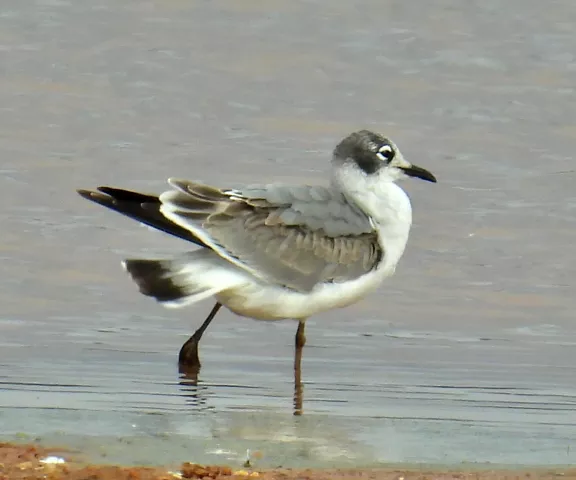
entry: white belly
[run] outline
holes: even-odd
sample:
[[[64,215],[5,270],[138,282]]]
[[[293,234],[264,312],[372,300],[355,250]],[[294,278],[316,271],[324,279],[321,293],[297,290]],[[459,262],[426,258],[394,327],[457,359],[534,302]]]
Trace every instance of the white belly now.
[[[348,306],[358,301],[376,289],[385,278],[393,274],[395,266],[388,266],[384,264],[378,268],[352,281],[344,283],[329,283],[318,285],[310,292],[302,293],[280,287],[256,283],[242,286],[226,292],[221,292],[216,296],[217,300],[236,314],[260,320],[303,319],[323,311]]]

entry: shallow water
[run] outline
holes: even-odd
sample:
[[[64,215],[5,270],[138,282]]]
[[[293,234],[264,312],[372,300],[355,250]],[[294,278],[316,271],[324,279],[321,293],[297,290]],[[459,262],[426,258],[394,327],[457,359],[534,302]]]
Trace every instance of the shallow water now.
[[[2,280],[0,284],[0,425],[4,437],[83,445],[98,459],[137,462],[217,461],[241,465],[249,448],[257,465],[365,465],[385,462],[567,464],[576,462],[575,309],[576,173],[572,156],[576,139],[574,1],[428,2],[415,8],[406,2],[241,1],[187,2],[176,0],[85,3],[60,0],[28,2],[5,0],[0,11],[0,147]],[[415,223],[408,249],[395,275],[374,295],[352,308],[321,314],[309,321],[304,359],[304,417],[292,417],[292,351],[295,322],[259,323],[221,312],[200,347],[204,365],[197,385],[179,377],[175,363],[178,348],[209,311],[209,302],[181,311],[167,311],[139,295],[118,264],[127,255],[170,255],[186,246],[81,200],[73,190],[105,184],[160,192],[168,176],[183,176],[227,185],[246,182],[321,182],[333,144],[350,131],[367,126],[392,136],[407,158],[435,172],[441,183],[405,182],[415,207]]]

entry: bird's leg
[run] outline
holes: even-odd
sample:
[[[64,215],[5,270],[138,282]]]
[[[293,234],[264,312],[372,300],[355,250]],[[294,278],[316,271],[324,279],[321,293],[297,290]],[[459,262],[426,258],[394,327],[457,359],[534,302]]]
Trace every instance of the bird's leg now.
[[[299,322],[295,338],[295,347],[294,370],[294,415],[298,416],[302,415],[303,407],[303,389],[301,381],[301,365],[303,348],[306,342],[305,331],[305,319],[301,319]]]
[[[201,366],[198,354],[198,345],[203,334],[221,307],[222,306],[218,301],[214,306],[210,313],[199,328],[195,332],[183,345],[179,353],[179,365],[181,373],[187,373],[198,372]]]

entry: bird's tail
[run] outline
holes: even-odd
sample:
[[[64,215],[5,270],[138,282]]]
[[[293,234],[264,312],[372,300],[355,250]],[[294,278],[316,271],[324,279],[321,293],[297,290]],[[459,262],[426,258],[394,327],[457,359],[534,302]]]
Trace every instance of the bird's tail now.
[[[123,266],[138,286],[141,293],[154,298],[165,306],[176,308],[194,303],[233,287],[237,286],[245,281],[245,277],[211,256],[205,255],[205,251],[200,250],[174,259],[166,260],[128,259],[122,262]]]

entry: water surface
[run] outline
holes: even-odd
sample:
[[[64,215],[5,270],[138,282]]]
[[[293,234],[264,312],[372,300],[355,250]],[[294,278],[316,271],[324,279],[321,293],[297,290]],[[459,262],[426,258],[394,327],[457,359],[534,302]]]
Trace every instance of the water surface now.
[[[576,194],[573,154],[576,141],[574,1],[519,0],[496,2],[429,1],[418,6],[402,1],[154,1],[94,2],[4,0],[0,12],[0,183],[0,253],[3,271],[0,293],[0,424],[3,436],[84,445],[97,459],[136,462],[219,461],[241,465],[247,449],[263,454],[257,465],[364,465],[390,462],[560,464],[575,463],[576,391],[574,299]],[[182,311],[168,311],[139,295],[118,264],[127,255],[163,256],[183,251],[187,246],[82,200],[74,189],[107,184],[159,192],[170,175],[224,184],[265,182],[323,182],[332,146],[348,132],[367,126],[392,137],[408,159],[436,173],[440,183],[405,182],[415,205],[414,227],[407,252],[395,275],[374,295],[354,307],[318,315],[309,322],[304,362],[305,416],[292,417],[292,351],[295,322],[261,323],[221,313],[206,335],[201,350],[204,366],[197,385],[179,377],[175,363],[178,348],[211,309],[208,301]]]

